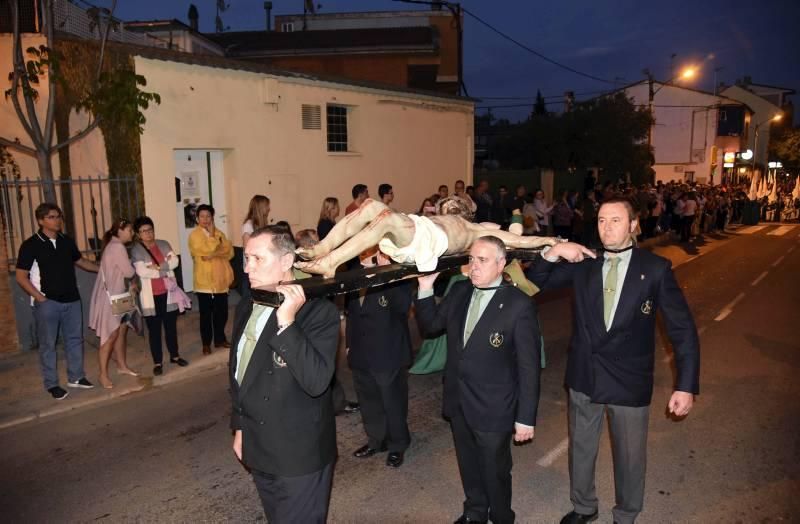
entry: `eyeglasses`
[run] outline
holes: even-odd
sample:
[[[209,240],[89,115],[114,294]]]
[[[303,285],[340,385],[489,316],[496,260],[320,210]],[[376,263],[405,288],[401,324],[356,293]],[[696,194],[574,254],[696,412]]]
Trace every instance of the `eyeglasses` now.
[[[142,234],[148,233],[146,234],[153,233],[155,229],[147,227],[149,228],[142,228],[137,232],[141,235]]]
[[[55,215],[47,215],[43,218],[54,220],[62,219],[62,215],[61,214],[57,214]]]

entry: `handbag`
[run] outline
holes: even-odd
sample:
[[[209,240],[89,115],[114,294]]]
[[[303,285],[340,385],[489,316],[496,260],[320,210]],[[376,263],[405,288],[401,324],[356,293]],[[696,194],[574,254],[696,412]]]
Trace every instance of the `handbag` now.
[[[121,316],[127,313],[130,313],[137,309],[134,297],[130,291],[127,291],[123,293],[111,295],[108,291],[103,272],[101,268],[100,273],[105,291],[109,299],[112,311],[115,316]]]

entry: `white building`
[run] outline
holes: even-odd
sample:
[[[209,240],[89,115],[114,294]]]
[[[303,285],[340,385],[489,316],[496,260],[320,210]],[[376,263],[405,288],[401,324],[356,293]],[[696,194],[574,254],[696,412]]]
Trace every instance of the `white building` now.
[[[654,151],[656,179],[664,182],[675,180],[695,181],[701,183],[720,182],[723,153],[728,150],[739,152],[739,137],[747,134],[748,110],[745,104],[727,97],[670,84],[653,81],[653,113],[655,121],[651,131],[651,143]],[[645,80],[623,89],[638,105],[648,107],[650,103],[649,82]],[[725,126],[724,121],[734,117],[740,120],[735,126]],[[721,131],[729,127],[731,131]]]

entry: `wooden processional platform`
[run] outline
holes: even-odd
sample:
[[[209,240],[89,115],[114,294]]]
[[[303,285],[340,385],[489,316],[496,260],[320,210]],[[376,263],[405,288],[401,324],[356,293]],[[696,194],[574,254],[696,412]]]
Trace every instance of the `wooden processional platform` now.
[[[348,293],[359,289],[376,287],[434,272],[447,272],[452,271],[466,264],[469,258],[468,254],[440,256],[436,270],[429,272],[420,272],[414,264],[394,264],[354,270],[337,273],[335,277],[326,279],[318,277],[308,278],[286,283],[301,285],[307,298],[319,298]],[[253,302],[274,307],[279,307],[283,300],[283,295],[275,291],[275,286],[270,286],[251,290]],[[515,249],[507,251],[507,260],[531,261],[538,257],[541,249]]]

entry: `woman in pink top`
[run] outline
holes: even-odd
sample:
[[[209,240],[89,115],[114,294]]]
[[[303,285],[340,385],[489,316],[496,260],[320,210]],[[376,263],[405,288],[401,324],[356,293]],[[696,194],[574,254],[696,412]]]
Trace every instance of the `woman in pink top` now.
[[[124,293],[130,289],[125,280],[132,278],[135,272],[128,256],[125,244],[131,241],[133,234],[132,225],[126,220],[119,220],[105,234],[103,240],[104,247],[101,256],[100,268],[95,283],[90,304],[89,323],[90,328],[95,330],[100,339],[100,347],[98,351],[99,369],[99,380],[105,389],[113,388],[113,384],[108,375],[108,364],[113,350],[119,373],[134,376],[139,375],[128,367],[126,359],[126,349],[127,319],[122,315],[114,315],[111,305],[110,296]]]

